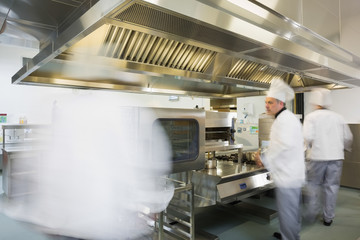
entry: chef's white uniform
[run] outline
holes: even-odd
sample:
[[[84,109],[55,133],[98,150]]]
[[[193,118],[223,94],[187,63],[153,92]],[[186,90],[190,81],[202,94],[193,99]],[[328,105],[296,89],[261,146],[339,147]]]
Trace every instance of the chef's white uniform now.
[[[314,221],[319,211],[319,201],[322,189],[324,194],[323,211],[323,220],[329,222],[334,218],[335,214],[336,199],[339,188],[342,169],[342,165],[344,157],[344,149],[350,151],[353,137],[351,132],[343,117],[336,113],[327,109],[319,109],[312,112],[305,117],[303,131],[305,140],[307,147],[307,158],[309,161],[307,164],[307,197],[308,195],[306,215],[309,221]]]
[[[278,210],[280,221],[280,231],[283,239],[300,239],[299,233],[301,228],[301,216],[300,212],[301,194],[301,189],[305,181],[304,145],[301,124],[294,114],[287,110],[284,110],[278,114],[271,128],[269,146],[265,153],[262,154],[261,159],[264,165],[270,172],[276,186],[276,195]]]

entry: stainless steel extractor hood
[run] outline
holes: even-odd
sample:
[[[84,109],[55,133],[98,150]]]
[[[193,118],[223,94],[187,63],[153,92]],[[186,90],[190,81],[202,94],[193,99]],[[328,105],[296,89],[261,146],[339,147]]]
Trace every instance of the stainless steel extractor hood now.
[[[214,98],[228,98],[264,94],[273,78],[281,78],[288,82],[295,90],[300,92],[316,86],[331,88],[337,87],[360,87],[360,61],[358,57],[272,10],[267,8],[256,1],[192,0],[173,1],[169,0],[118,0],[116,1],[99,1],[85,11],[72,12],[71,18],[41,43],[41,49],[38,55],[28,61],[11,79],[14,84],[38,85],[79,88],[118,90],[131,92],[199,96]]]

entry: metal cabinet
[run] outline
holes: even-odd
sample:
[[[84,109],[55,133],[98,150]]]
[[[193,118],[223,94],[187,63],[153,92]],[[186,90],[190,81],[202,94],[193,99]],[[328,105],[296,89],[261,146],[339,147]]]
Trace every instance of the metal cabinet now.
[[[35,167],[38,166],[35,162],[39,160],[40,152],[35,150],[31,151],[3,150],[3,178],[2,185],[5,195],[9,198],[24,196],[33,192],[35,188],[34,182],[36,171]]]
[[[49,129],[46,125],[20,124],[7,124],[2,126],[3,136],[2,149],[2,185],[5,195],[9,198],[24,196],[31,193],[34,189],[34,178],[36,171],[37,162],[41,156],[41,143]]]
[[[352,151],[350,152],[345,152],[345,158],[344,160],[342,173],[341,184],[343,186],[349,187],[356,188],[360,189],[360,176],[359,178],[360,172],[360,124],[349,124],[349,126],[352,132],[353,136]]]

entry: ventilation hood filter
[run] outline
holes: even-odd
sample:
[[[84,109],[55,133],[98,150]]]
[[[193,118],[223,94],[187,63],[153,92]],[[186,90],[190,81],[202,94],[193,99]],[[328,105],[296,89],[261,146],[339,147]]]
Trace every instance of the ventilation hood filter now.
[[[286,32],[294,28],[291,24],[280,18],[276,18],[269,12],[270,19],[264,19],[231,2],[211,0],[207,1],[183,0],[180,5],[177,1],[160,0],[134,1],[99,1],[85,13],[81,15],[56,37],[51,38],[48,45],[42,48],[38,55],[28,61],[12,78],[13,83],[18,84],[40,85],[64,87],[117,90],[129,92],[200,96],[212,98],[230,98],[263,94],[273,78],[280,78],[288,82],[297,91],[304,91],[314,86],[330,87],[335,86],[355,87],[360,76],[360,64],[355,56],[307,31],[299,38],[302,28],[297,28],[296,38],[290,39],[271,31],[275,20],[281,28],[277,32]],[[261,18],[263,24],[257,24]]]

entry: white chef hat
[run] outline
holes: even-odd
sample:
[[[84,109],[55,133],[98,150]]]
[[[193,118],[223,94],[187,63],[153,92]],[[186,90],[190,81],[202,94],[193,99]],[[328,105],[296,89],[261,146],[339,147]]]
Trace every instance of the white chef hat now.
[[[294,97],[294,90],[287,84],[282,80],[280,79],[273,79],[271,83],[270,88],[268,92],[267,97],[271,97],[279,100],[283,102],[292,100]]]
[[[326,108],[330,107],[332,103],[331,96],[331,91],[327,89],[321,88],[314,88],[311,93],[310,95],[309,102],[312,104],[321,106],[325,108]]]

